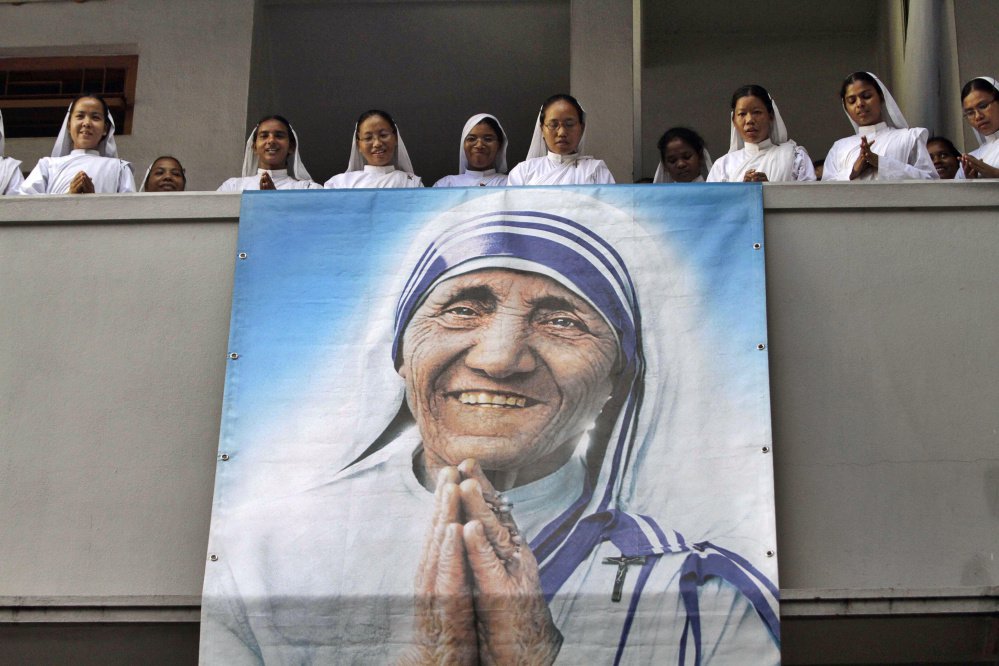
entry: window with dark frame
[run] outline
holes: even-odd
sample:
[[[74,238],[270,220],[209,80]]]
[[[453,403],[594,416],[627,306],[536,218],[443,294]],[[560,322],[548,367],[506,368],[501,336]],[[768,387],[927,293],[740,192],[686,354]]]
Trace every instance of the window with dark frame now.
[[[130,134],[131,130],[138,60],[138,55],[117,55],[113,56],[28,57],[0,58],[0,104],[7,138],[40,137],[55,137],[58,133],[70,102],[81,94],[87,92],[101,95],[108,104],[115,122],[117,135]]]

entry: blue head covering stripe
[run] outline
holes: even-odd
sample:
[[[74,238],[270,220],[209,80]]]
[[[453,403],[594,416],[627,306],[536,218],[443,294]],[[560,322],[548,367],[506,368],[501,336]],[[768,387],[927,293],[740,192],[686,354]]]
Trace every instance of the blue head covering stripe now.
[[[520,259],[546,267],[563,276],[572,276],[572,283],[601,313],[615,329],[628,367],[633,367],[636,354],[637,340],[634,314],[638,304],[634,302],[630,276],[620,263],[608,257],[606,243],[587,230],[586,237],[599,240],[599,245],[562,227],[538,221],[512,221],[505,218],[478,223],[484,215],[467,222],[436,240],[422,255],[410,277],[396,310],[395,332],[392,350],[393,358],[398,365],[404,327],[425,296],[440,277],[466,261],[487,257],[508,257]]]
[[[584,248],[607,269],[620,289],[631,310],[637,313],[637,302],[633,282],[619,253],[609,243],[586,227],[564,217],[533,211],[502,211],[475,216],[457,225],[433,241],[423,253],[410,275],[396,310],[396,327],[401,328],[407,321],[400,319],[400,314],[406,304],[415,296],[419,297],[420,291],[414,291],[415,283],[422,282],[421,278],[427,266],[439,249],[460,236],[486,227],[499,226],[522,227],[530,236],[528,229],[542,230],[562,236],[571,243],[575,243]],[[534,225],[527,225],[515,218],[527,218],[534,221]]]

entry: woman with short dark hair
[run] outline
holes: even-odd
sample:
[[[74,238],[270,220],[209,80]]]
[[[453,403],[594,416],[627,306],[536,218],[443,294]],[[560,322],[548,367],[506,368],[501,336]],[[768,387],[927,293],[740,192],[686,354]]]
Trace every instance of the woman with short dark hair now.
[[[700,135],[691,129],[683,127],[674,127],[667,130],[657,143],[660,159],[652,183],[697,182],[704,182],[712,166],[711,158]]]
[[[949,138],[941,136],[934,136],[927,139],[927,148],[939,178],[944,179],[954,179],[960,170],[960,163],[961,153],[956,148]]]

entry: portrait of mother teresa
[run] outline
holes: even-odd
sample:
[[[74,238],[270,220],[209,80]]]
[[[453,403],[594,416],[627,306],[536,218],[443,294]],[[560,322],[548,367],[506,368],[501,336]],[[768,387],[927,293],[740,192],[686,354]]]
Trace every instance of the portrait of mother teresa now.
[[[762,556],[737,552],[746,541],[716,533],[727,512],[712,501],[711,473],[725,456],[712,447],[733,418],[697,415],[683,379],[707,374],[704,351],[683,348],[691,327],[670,266],[671,255],[627,214],[578,192],[531,188],[476,197],[436,217],[418,235],[390,288],[384,289],[383,313],[368,313],[363,344],[353,345],[330,375],[343,395],[322,429],[333,453],[308,456],[260,479],[213,521],[211,552],[219,554],[206,573],[201,652],[203,664],[639,664],[780,663],[776,579],[759,565]],[[707,478],[692,483],[684,465],[700,465]],[[690,454],[715,450],[700,464]]]

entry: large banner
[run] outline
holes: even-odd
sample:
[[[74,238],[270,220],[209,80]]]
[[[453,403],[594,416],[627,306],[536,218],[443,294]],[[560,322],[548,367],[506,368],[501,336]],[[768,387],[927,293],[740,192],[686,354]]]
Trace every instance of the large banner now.
[[[779,662],[779,620],[765,308],[762,190],[758,185],[723,185],[248,192],[242,202],[220,446],[203,599],[201,658],[206,664],[758,664]]]

